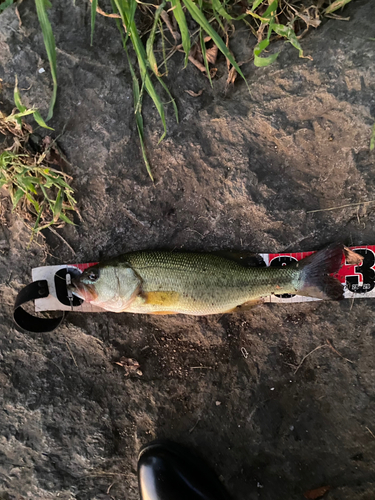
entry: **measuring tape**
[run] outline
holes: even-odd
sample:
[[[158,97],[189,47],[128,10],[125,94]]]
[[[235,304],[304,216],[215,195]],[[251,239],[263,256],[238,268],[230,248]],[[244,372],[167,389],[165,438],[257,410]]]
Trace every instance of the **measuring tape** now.
[[[97,263],[87,263],[40,267],[32,269],[32,278],[33,282],[21,290],[16,299],[14,310],[14,319],[17,325],[28,331],[35,332],[50,332],[59,326],[64,318],[65,312],[69,311],[84,312],[107,312],[102,309],[74,296],[67,288],[73,278]],[[349,248],[364,257],[361,265],[347,265],[344,256],[340,271],[334,275],[344,286],[344,298],[370,298],[375,297],[375,245],[371,246],[358,246]],[[259,265],[281,267],[301,260],[316,252],[301,252],[293,253],[259,254]],[[314,298],[296,295],[284,294],[267,296],[263,302],[274,303],[296,303],[322,300]],[[45,318],[33,315],[25,311],[21,305],[34,300],[35,312],[56,311],[63,311],[62,315],[56,318]],[[246,256],[246,252],[241,254]]]

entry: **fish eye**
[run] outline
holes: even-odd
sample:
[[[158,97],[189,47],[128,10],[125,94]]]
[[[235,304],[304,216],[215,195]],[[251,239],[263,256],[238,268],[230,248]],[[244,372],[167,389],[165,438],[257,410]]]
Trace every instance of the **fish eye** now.
[[[99,277],[99,272],[97,271],[90,271],[87,276],[90,281],[93,282],[97,281]]]

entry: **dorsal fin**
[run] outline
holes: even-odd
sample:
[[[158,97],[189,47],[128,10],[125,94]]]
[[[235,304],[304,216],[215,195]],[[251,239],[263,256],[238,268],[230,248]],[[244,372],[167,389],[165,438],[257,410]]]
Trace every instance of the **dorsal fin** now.
[[[214,254],[219,256],[236,262],[244,267],[265,267],[266,265],[262,257],[258,254],[252,252],[242,251],[231,251],[223,250],[219,251],[213,252]]]

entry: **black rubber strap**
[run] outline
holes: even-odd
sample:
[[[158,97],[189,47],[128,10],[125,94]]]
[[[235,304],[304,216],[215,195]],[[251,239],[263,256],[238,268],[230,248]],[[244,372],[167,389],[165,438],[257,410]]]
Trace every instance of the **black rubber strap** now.
[[[21,328],[29,332],[42,333],[50,332],[57,328],[61,323],[65,316],[64,312],[61,317],[54,318],[45,318],[33,316],[24,310],[21,306],[27,302],[35,299],[48,297],[49,293],[48,284],[47,280],[40,280],[31,283],[22,289],[17,296],[14,307],[13,317],[16,324]]]

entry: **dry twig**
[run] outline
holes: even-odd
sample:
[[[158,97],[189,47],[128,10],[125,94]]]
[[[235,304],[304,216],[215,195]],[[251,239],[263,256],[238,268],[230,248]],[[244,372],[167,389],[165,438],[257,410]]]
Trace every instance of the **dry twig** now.
[[[363,205],[374,203],[375,203],[375,200],[371,200],[373,201],[368,201],[350,204],[347,204],[339,206],[332,207],[325,209],[320,209],[308,211],[305,213],[315,213],[320,212],[331,211],[349,207],[353,207]]]
[[[66,344],[73,360],[75,365],[76,365],[77,369],[78,367],[78,365],[74,356],[72,352],[69,344],[67,340],[66,343]]]
[[[344,357],[340,352],[335,349],[331,342],[327,339],[326,338],[326,342],[329,347],[339,356],[346,361],[352,364],[354,364],[354,362]]]
[[[328,347],[328,345],[327,344],[324,344],[320,345],[315,348],[303,357],[303,358],[297,367],[294,372],[295,375],[300,368],[308,356],[309,356],[319,349],[326,347]]]

